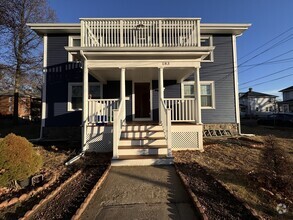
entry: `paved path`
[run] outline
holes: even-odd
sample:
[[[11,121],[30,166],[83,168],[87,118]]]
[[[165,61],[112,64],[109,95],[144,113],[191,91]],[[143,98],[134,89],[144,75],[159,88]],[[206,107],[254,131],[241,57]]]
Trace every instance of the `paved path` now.
[[[144,167],[112,167],[110,172],[101,189],[96,193],[83,214],[82,219],[97,219],[101,220],[106,219],[117,219],[121,220],[144,219],[180,219],[184,220],[195,219],[199,219],[190,199],[181,182],[173,166],[148,166]]]

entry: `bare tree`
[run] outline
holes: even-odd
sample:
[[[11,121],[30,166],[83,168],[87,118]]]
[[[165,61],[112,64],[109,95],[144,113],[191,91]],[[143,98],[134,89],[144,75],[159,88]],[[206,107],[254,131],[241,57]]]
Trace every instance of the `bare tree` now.
[[[16,124],[18,121],[18,94],[23,85],[22,82],[29,78],[34,74],[41,74],[41,68],[42,56],[40,56],[40,50],[41,38],[38,36],[25,25],[28,23],[39,23],[54,22],[56,18],[54,11],[49,6],[46,0],[0,0],[0,42],[2,42],[0,54],[1,59],[0,62],[6,65],[8,70],[7,73],[11,72],[13,79],[14,101],[14,117]]]

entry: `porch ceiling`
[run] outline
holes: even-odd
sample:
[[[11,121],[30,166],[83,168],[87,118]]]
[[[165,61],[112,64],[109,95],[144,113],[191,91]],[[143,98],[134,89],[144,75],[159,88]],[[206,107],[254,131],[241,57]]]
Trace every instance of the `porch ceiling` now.
[[[158,73],[159,69],[157,68],[126,68],[125,75],[125,79],[127,80],[138,81],[145,81],[158,80]],[[98,80],[104,83],[108,81],[112,81],[120,80],[121,69],[117,68],[110,68],[92,69],[90,68],[88,72]],[[186,68],[165,68],[164,71],[164,80],[175,80],[179,81],[187,77],[196,70],[193,68],[188,67]]]

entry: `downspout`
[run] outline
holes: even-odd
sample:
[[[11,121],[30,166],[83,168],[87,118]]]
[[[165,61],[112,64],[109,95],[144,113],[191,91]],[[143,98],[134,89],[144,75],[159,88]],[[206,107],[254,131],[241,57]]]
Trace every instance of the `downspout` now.
[[[236,121],[236,122],[238,126],[238,135],[243,136],[254,136],[254,134],[242,134],[241,130],[240,115],[239,99],[238,80],[238,71],[237,56],[236,39],[238,37],[242,35],[243,34],[238,34],[240,35],[234,35],[232,36],[233,48],[233,56],[234,74],[234,83],[235,97]]]
[[[85,135],[84,131],[83,129],[82,136],[82,152],[80,153],[76,156],[72,158],[72,159],[65,163],[66,166],[70,165],[78,160],[85,155],[84,141]],[[87,60],[86,56],[84,54],[83,50],[80,50],[80,54],[83,58],[84,61]],[[85,124],[84,119],[81,126],[83,127],[86,126],[86,122]]]

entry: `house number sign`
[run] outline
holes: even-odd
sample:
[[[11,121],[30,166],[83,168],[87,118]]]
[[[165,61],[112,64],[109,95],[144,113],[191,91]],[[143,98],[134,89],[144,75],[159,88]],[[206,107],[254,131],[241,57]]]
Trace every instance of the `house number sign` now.
[[[162,65],[166,66],[171,64],[169,63],[171,62],[165,61],[161,63],[163,64]]]

